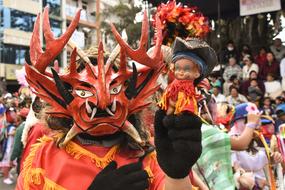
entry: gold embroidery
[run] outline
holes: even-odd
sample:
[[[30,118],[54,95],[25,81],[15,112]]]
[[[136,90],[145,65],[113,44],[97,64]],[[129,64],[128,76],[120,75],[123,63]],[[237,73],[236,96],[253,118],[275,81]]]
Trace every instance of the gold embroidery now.
[[[40,176],[41,175],[43,175],[43,170],[39,168],[33,169],[32,167],[32,163],[36,154],[37,150],[41,147],[46,143],[53,140],[52,138],[45,136],[41,137],[43,138],[38,139],[38,142],[32,145],[30,151],[29,155],[26,158],[23,165],[23,174],[24,188],[25,190],[29,190],[29,186],[31,182],[32,183],[36,185],[38,185],[41,183]]]
[[[103,168],[107,166],[114,158],[116,154],[118,151],[119,147],[118,145],[111,148],[107,154],[103,157],[99,157],[93,153],[92,153],[85,149],[75,143],[70,141],[66,146],[65,148],[66,152],[78,160],[79,159],[83,156],[89,157],[93,163],[95,163],[98,168]]]
[[[45,180],[45,184],[44,185],[43,190],[66,190],[66,189],[57,184],[51,180],[47,178],[43,179]]]

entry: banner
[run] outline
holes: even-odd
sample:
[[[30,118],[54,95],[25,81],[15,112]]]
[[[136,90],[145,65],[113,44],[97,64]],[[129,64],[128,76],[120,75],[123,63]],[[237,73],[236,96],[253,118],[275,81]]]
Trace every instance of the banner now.
[[[281,9],[281,0],[240,0],[240,15],[243,16],[256,14],[260,13],[276,11]]]

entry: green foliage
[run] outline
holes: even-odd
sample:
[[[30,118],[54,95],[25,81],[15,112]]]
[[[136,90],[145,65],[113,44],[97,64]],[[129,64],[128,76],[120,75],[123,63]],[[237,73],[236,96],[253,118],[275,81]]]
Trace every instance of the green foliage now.
[[[102,15],[103,15],[103,18],[102,27],[105,31],[107,35],[109,35],[114,40],[109,23],[106,22],[106,20],[113,22],[119,32],[123,32],[121,31],[125,28],[128,36],[128,43],[132,46],[136,46],[138,41],[140,37],[141,23],[134,23],[135,18],[137,13],[141,11],[141,7],[135,7],[132,1],[128,4],[125,4],[121,2],[117,5],[106,9],[105,10]]]

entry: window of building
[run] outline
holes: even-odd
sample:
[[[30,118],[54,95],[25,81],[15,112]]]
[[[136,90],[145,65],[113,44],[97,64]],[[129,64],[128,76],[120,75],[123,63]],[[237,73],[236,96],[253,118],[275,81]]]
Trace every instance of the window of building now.
[[[59,37],[61,34],[61,22],[54,19],[50,19],[50,23],[52,31],[53,32],[55,37]]]
[[[60,17],[61,15],[61,0],[43,0],[43,7],[48,6],[49,6],[49,13],[50,15]]]
[[[4,15],[3,11],[4,11],[2,7],[1,6],[0,4],[0,28],[4,28]]]
[[[28,62],[29,60],[29,48],[25,46],[21,46],[5,44],[2,44],[0,47],[0,62],[2,63],[13,64],[17,64],[22,65],[26,63],[26,58]],[[58,60],[60,66],[61,64],[61,59],[62,55],[61,54],[56,57],[56,60]],[[51,61],[50,66],[53,66],[53,61]]]
[[[20,30],[29,32],[33,31],[33,25],[35,21],[36,17],[35,15],[30,14],[26,13],[16,10],[11,9],[11,19],[10,17],[11,23],[11,28],[15,28]],[[8,18],[3,18],[6,19],[10,19]]]
[[[86,10],[87,12],[88,2],[86,1],[82,1],[82,9]]]
[[[26,56],[27,52],[29,49],[28,47],[22,46],[11,45],[3,44],[4,45],[0,46],[0,55],[1,53],[0,61],[1,63],[18,64],[24,64],[25,62],[25,54]]]
[[[72,4],[74,4],[77,8],[78,6],[78,0],[73,0]]]

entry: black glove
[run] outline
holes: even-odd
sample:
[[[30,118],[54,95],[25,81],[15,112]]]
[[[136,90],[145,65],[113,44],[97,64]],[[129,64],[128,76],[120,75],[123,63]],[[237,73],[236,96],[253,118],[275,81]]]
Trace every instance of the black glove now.
[[[148,176],[147,172],[144,170],[142,170],[142,163],[140,162],[130,164],[117,168],[117,163],[113,160],[109,165],[104,168],[95,178],[90,186],[89,186],[88,190],[144,190],[148,188],[149,187]]]
[[[201,127],[202,123],[200,118],[194,114],[190,112],[183,112],[178,115],[166,115],[165,111],[161,110],[158,110],[155,115],[155,143],[157,154],[157,159],[160,166],[163,171],[170,177],[178,179],[179,178],[183,178],[187,176],[192,166],[193,166],[200,156],[202,151],[201,138]]]

